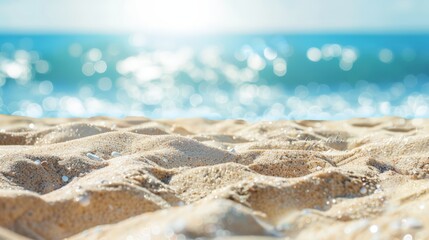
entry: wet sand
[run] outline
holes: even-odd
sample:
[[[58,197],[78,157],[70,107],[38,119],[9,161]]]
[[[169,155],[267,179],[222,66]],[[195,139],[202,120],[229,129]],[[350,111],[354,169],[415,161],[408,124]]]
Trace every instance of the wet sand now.
[[[200,119],[155,120],[137,117],[119,119],[109,118],[69,119],[34,119],[12,116],[0,116],[0,239],[189,239],[201,237],[227,239],[331,239],[429,239],[429,120],[416,119],[408,120],[397,118],[353,119],[341,121],[283,121],[251,123],[239,120],[215,121]]]

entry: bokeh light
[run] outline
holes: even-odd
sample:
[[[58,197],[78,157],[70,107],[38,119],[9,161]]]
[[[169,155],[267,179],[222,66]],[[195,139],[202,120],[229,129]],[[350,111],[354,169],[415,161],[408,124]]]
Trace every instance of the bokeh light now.
[[[364,42],[353,44],[345,43],[349,40],[335,41],[335,35],[329,39],[302,43],[299,37],[269,36],[235,38],[234,42],[219,37],[216,41],[200,39],[193,45],[194,38],[184,38],[182,43],[172,44],[154,37],[137,34],[128,36],[116,36],[97,44],[93,44],[90,36],[87,41],[77,42],[62,36],[61,41],[68,42],[67,47],[52,54],[43,50],[44,39],[32,40],[32,47],[25,49],[20,46],[20,39],[2,44],[0,58],[1,113],[24,115],[36,117],[53,116],[69,117],[103,115],[115,116],[140,115],[158,118],[178,117],[241,118],[250,120],[267,119],[333,119],[390,115],[409,117],[424,117],[429,115],[429,91],[428,76],[429,48],[425,45],[414,45],[403,39],[393,39],[393,44],[370,47]],[[422,42],[429,37],[421,36]]]

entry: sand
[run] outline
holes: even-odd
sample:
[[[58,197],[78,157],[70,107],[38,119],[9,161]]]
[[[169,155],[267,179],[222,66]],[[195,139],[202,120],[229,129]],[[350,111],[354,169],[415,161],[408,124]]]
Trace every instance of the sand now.
[[[429,120],[416,119],[408,120],[397,118],[353,119],[341,121],[283,121],[250,123],[240,120],[215,121],[200,119],[154,120],[139,117],[72,119],[35,119],[12,116],[0,116],[0,239],[188,239],[199,238],[246,239],[429,239]]]

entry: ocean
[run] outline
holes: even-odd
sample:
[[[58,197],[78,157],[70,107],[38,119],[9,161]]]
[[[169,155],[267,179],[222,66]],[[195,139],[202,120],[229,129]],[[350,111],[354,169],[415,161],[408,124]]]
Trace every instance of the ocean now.
[[[397,116],[408,118],[429,117],[429,35],[423,34],[374,35],[368,34],[291,34],[255,35],[155,36],[140,34],[106,35],[54,35],[42,34],[30,35],[4,34],[0,37],[0,113],[36,117],[76,117],[107,116],[120,117],[134,115],[156,118],[177,118],[200,117],[215,119],[235,118],[249,120],[304,119],[323,119],[330,120],[360,117]]]

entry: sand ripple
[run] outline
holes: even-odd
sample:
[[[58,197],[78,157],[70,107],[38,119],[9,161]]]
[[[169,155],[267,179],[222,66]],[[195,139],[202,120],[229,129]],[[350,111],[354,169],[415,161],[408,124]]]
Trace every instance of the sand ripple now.
[[[392,239],[429,239],[429,207],[429,120],[391,118],[367,119],[353,119],[345,121],[284,121],[249,123],[239,120],[214,121],[201,119],[190,119],[157,121],[144,118],[36,119],[2,116],[0,122],[0,239],[146,239],[182,239],[199,237],[233,239],[315,239]]]

